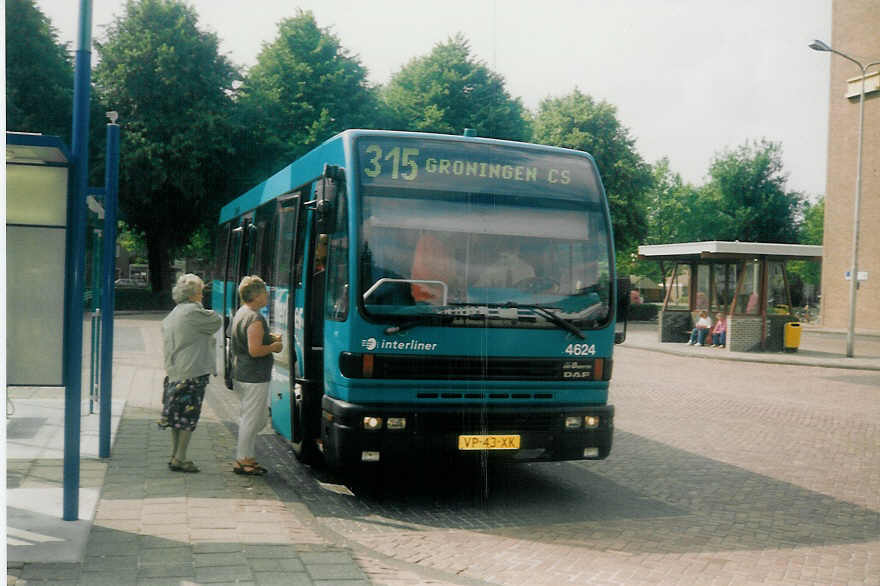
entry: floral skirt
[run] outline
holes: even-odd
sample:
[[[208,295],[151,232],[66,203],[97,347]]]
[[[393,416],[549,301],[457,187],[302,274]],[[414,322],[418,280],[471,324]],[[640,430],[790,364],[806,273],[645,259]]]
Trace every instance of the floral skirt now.
[[[206,387],[209,381],[209,374],[194,378],[171,383],[166,376],[164,381],[163,406],[162,416],[158,423],[159,427],[190,431],[196,428],[200,415]]]

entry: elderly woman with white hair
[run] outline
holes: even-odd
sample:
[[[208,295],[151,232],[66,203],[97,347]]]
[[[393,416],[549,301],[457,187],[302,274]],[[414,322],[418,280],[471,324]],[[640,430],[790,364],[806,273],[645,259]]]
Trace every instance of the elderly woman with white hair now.
[[[191,473],[200,472],[194,463],[185,457],[191,436],[197,425],[200,416],[203,399],[210,374],[215,374],[215,335],[222,323],[222,317],[214,311],[202,308],[204,283],[196,274],[183,274],[178,280],[172,291],[172,297],[177,305],[162,322],[162,330],[166,376],[164,386],[162,419],[158,422],[160,427],[170,428],[172,432],[172,453],[168,466],[173,471]]]

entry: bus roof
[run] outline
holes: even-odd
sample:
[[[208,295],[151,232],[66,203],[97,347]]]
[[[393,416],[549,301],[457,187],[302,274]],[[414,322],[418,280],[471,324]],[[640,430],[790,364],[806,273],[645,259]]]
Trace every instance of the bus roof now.
[[[497,139],[452,135],[399,131],[351,129],[333,136],[320,145],[222,207],[220,214],[219,223],[224,223],[258,207],[262,204],[320,177],[326,163],[346,167],[346,148],[360,136],[383,137],[417,138],[421,139],[432,138],[472,143],[477,142],[496,145],[505,145],[539,151],[580,156],[593,160],[592,156],[586,152],[552,146]]]

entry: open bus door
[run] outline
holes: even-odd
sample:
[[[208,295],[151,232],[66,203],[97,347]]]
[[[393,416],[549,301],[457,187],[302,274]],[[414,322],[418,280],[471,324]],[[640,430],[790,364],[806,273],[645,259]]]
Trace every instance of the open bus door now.
[[[614,337],[614,344],[622,344],[626,339],[629,309],[631,300],[630,296],[631,284],[629,277],[619,277],[617,281],[616,317]]]
[[[307,203],[307,223],[306,236],[308,240],[303,278],[304,289],[302,343],[303,364],[293,392],[291,409],[292,441],[295,456],[304,463],[315,463],[319,455],[316,442],[320,438],[321,404],[324,387],[324,323],[326,316],[327,277],[331,260],[328,253],[329,234],[333,232],[338,202],[337,194],[343,189],[343,174],[339,168],[327,165],[316,186],[314,199]]]
[[[232,354],[229,333],[229,326],[234,315],[240,304],[237,293],[237,287],[243,277],[249,273],[253,266],[256,251],[257,229],[253,222],[252,214],[242,218],[239,225],[231,229],[227,244],[227,252],[223,278],[223,315],[224,319],[223,330],[224,381],[228,389],[233,389],[232,374]],[[228,282],[232,283],[231,290]]]

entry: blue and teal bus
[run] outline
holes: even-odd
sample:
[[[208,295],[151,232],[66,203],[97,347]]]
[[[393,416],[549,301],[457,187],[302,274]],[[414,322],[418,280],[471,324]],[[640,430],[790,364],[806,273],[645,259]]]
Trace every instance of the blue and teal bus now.
[[[238,307],[237,284],[244,275],[257,274],[266,281],[271,297],[265,312],[271,330],[283,336],[285,350],[276,355],[270,390],[271,426],[291,442],[298,459],[346,469],[432,453],[460,456],[475,454],[525,461],[607,458],[612,444],[614,407],[608,403],[614,343],[624,337],[615,333],[617,288],[609,209],[593,157],[575,150],[474,137],[385,131],[350,130],[333,137],[222,208],[212,303],[229,321]],[[230,384],[229,340],[221,334],[217,364]]]

